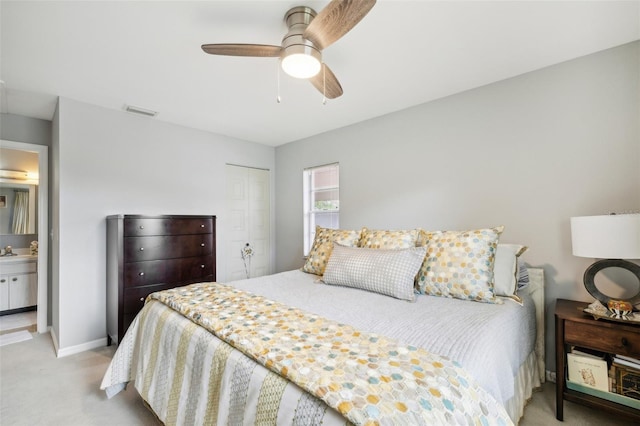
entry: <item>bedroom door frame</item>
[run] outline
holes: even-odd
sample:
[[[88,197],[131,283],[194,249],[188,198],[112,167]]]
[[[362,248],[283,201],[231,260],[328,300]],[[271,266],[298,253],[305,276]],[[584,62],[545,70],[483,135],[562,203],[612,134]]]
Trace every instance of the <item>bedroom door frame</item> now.
[[[225,267],[225,280],[244,279],[245,275],[232,277],[232,265],[239,261],[240,252],[245,243],[251,243],[257,255],[264,249],[263,265],[258,265],[254,262],[248,261],[250,276],[254,278],[255,269],[262,266],[264,273],[259,275],[267,275],[271,273],[273,265],[271,260],[272,242],[272,214],[271,210],[272,204],[271,190],[272,178],[270,169],[227,163],[225,167],[225,201],[226,207],[225,216],[226,220],[224,241],[226,254]],[[245,206],[242,218],[233,213],[233,203],[239,200],[233,197],[229,190],[230,179],[234,178],[235,173],[245,171],[247,175],[245,184],[243,198],[249,204]],[[255,214],[255,205],[251,204],[252,197],[260,194],[258,185],[252,183],[252,177],[255,177],[255,172],[264,172],[267,176],[261,175],[261,182],[266,185],[261,194],[266,197],[266,204],[262,210],[267,215],[265,220],[261,222]],[[243,221],[240,226],[247,235],[246,241],[237,241],[233,239],[234,230],[238,225],[239,220]],[[262,246],[254,244],[261,230],[267,233],[265,242]]]
[[[38,154],[38,206],[37,219],[38,239],[37,276],[37,311],[36,316],[37,328],[37,332],[41,334],[48,331],[48,247],[49,235],[48,218],[49,214],[48,203],[49,186],[48,181],[48,146],[0,139],[0,147],[10,149],[31,152]]]

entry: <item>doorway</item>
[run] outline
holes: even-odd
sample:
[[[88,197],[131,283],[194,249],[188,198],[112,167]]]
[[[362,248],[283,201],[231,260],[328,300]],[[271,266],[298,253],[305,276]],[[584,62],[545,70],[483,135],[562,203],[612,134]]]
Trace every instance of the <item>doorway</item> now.
[[[38,333],[45,333],[48,329],[48,238],[49,234],[48,219],[48,146],[12,141],[0,140],[0,148],[4,148],[9,149],[34,153],[38,154],[38,180],[37,203],[37,240],[38,244],[37,265],[37,306],[36,321]]]
[[[231,165],[226,165],[226,215],[228,219],[226,246],[227,268],[227,280],[230,281],[256,277],[270,274],[270,170]],[[250,248],[250,254],[244,249]]]

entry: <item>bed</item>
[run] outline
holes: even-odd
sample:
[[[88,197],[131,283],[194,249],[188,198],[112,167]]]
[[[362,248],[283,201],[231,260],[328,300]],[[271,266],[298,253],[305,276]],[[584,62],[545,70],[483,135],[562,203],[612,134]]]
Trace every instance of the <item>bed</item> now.
[[[418,296],[411,302],[370,291],[338,285],[326,285],[318,276],[298,270],[224,284],[200,283],[151,296],[123,339],[100,385],[111,398],[131,382],[154,413],[164,424],[342,424],[517,424],[532,391],[544,381],[544,287],[542,269],[528,268],[529,285],[518,292],[518,304],[508,299],[501,304],[479,303],[447,297]],[[288,348],[266,346],[262,341],[277,341]],[[341,366],[355,363],[356,373]],[[306,362],[314,362],[318,371]]]

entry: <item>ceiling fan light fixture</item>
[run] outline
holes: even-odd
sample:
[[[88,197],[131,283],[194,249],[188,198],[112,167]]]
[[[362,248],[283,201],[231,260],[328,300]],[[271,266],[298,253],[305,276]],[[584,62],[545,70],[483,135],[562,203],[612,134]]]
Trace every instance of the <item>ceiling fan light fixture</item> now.
[[[316,49],[307,45],[293,45],[286,48],[281,61],[281,65],[284,72],[293,77],[302,79],[306,79],[317,75],[321,68],[321,53]]]

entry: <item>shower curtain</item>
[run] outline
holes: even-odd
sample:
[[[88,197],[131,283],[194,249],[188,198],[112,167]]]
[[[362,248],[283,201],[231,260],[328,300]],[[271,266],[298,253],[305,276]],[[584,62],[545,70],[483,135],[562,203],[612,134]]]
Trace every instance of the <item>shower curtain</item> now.
[[[16,190],[15,193],[14,210],[12,226],[13,232],[15,234],[28,234],[29,214],[29,191]]]

